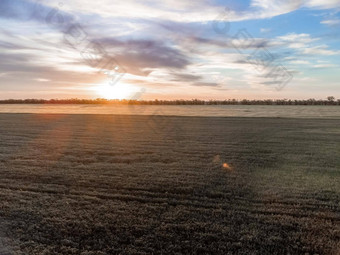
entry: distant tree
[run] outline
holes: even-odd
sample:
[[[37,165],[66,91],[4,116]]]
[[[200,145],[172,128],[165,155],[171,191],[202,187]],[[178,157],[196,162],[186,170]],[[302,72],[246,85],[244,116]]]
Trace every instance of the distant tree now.
[[[327,99],[328,101],[333,102],[335,99],[335,97],[333,96],[328,96]]]
[[[234,99],[220,100],[210,100],[206,101],[197,99],[187,100],[180,99],[180,100],[149,100],[121,99],[123,100],[114,99],[110,100],[101,98],[93,99],[80,99],[76,98],[66,99],[52,99],[48,100],[40,99],[14,99],[0,100],[0,104],[102,104],[125,105],[340,105],[340,99],[336,100],[334,96],[330,96],[323,100],[317,100],[313,98],[305,100],[301,100],[281,99],[273,100],[269,99],[263,100],[252,100],[246,99],[238,100]]]

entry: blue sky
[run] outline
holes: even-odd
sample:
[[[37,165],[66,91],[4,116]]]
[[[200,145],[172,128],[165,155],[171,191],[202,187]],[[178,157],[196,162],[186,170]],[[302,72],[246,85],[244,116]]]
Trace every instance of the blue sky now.
[[[94,1],[74,0],[65,1],[13,0],[1,0],[0,5],[0,98],[92,98],[189,99],[211,99],[246,98],[250,99],[285,98],[299,99],[310,98],[325,98],[331,95],[340,98],[339,88],[340,84],[340,0],[248,0],[244,1],[202,0],[193,1],[185,0],[142,1],[132,0],[119,1],[105,0]]]

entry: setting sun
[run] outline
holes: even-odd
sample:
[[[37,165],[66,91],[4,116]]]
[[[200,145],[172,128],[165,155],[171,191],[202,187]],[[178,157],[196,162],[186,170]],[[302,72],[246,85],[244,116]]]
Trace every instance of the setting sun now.
[[[136,88],[135,87],[128,84],[127,84],[122,83],[113,85],[107,84],[101,84],[94,88],[97,94],[106,99],[131,99],[136,92]]]

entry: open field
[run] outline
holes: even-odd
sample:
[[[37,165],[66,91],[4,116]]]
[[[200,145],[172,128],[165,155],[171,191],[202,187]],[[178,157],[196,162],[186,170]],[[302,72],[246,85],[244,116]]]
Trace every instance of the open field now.
[[[84,115],[0,114],[0,254],[214,254],[340,254],[340,120],[320,119],[245,118],[212,118],[190,117]]]

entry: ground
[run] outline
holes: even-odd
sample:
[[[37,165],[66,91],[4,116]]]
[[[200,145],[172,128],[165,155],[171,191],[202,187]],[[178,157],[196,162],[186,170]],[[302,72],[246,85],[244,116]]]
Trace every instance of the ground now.
[[[0,114],[0,254],[232,254],[340,254],[340,120],[264,118],[211,118],[189,117],[86,115]]]

